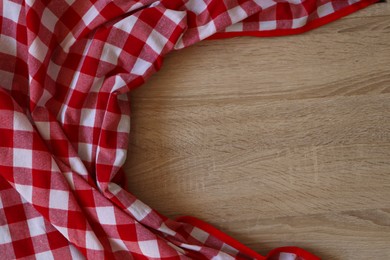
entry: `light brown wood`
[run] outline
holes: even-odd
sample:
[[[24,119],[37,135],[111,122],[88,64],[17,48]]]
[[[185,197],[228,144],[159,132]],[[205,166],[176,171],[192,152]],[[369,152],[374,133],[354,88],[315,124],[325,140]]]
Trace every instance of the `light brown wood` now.
[[[276,247],[291,245],[303,247],[326,259],[390,259],[390,3],[380,3],[309,33],[296,36],[272,38],[253,38],[247,37],[215,41],[206,41],[167,56],[163,69],[144,86],[132,93],[132,113],[131,140],[126,168],[130,191],[152,207],[169,216],[192,215],[211,223],[255,250],[263,254]]]

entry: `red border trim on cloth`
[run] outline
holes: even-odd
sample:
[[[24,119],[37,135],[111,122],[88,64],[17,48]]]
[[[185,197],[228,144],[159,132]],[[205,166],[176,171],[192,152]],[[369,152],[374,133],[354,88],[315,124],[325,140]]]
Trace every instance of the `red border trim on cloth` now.
[[[289,246],[276,248],[270,251],[266,257],[259,254],[248,247],[242,244],[233,238],[207,223],[197,218],[190,216],[184,216],[176,218],[176,221],[189,224],[193,226],[203,230],[227,244],[233,247],[243,253],[258,260],[265,260],[270,258],[277,254],[282,253],[290,253],[294,254],[299,257],[302,257],[306,260],[320,260],[322,259],[306,251],[301,248],[293,246]]]
[[[263,256],[239,242],[233,238],[214,227],[207,223],[197,218],[190,216],[182,216],[175,219],[176,221],[189,224],[205,231],[229,245],[233,247],[243,253],[257,260],[264,260],[268,259],[272,257],[276,254],[283,253],[292,253],[299,257],[303,257],[306,260],[321,260],[320,258],[308,252],[301,248],[297,247],[290,246],[286,247],[282,247],[274,249],[269,252],[266,257]]]
[[[217,33],[207,38],[208,40],[217,39],[221,39],[242,36],[268,37],[292,35],[303,33],[321,26],[336,20],[357,11],[366,7],[378,1],[379,0],[363,0],[353,4],[337,11],[329,15],[319,18],[308,23],[304,26],[299,28],[291,29],[282,29],[266,31],[250,31],[228,32],[223,32]]]
[[[269,252],[267,256],[267,259],[271,257],[276,254],[283,253],[290,253],[294,254],[299,257],[302,257],[306,260],[321,260],[320,258],[298,247],[294,247],[290,246],[291,247],[282,247],[274,249]]]
[[[190,216],[184,216],[176,218],[176,221],[193,225],[194,226],[207,232],[213,236],[219,239],[225,243],[240,251],[242,253],[252,257],[255,259],[260,260],[266,260],[266,257],[265,257],[261,255],[244,245],[233,238],[207,223],[197,218]]]

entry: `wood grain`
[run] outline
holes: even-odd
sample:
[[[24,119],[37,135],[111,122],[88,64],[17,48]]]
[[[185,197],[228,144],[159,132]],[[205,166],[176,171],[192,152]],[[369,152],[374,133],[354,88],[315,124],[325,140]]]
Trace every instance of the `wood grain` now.
[[[325,259],[390,259],[390,3],[379,3],[338,21],[302,35],[276,38],[253,38],[247,37],[216,41],[205,41],[184,50],[170,54],[166,59],[162,70],[145,85],[132,93],[132,115],[131,140],[126,168],[130,191],[152,207],[169,216],[193,215],[211,223],[262,254],[273,248],[288,245],[296,245],[312,251]]]

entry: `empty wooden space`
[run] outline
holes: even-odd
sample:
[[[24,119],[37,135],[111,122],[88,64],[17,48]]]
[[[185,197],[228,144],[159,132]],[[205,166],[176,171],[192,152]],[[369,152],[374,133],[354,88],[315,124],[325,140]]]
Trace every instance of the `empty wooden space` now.
[[[132,101],[131,140],[126,168],[129,190],[146,203],[167,216],[192,215],[209,222],[255,250],[264,254],[272,248],[289,245],[299,246],[315,253],[324,259],[390,259],[390,3],[378,3],[343,19],[302,35],[272,38],[256,38],[246,37],[214,41],[205,41],[167,56],[162,70],[151,78],[147,84],[131,93]]]

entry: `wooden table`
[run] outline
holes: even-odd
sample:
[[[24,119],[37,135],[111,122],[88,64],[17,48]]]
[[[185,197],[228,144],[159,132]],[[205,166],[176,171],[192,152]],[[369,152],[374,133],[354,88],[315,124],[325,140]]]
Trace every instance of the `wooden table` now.
[[[390,259],[390,3],[380,3],[345,18],[305,34],[287,37],[269,38],[253,38],[247,37],[215,41],[205,41],[167,56],[162,70],[145,85],[132,93],[132,125],[131,140],[126,168],[129,184],[129,190],[150,206],[171,217],[182,215],[194,215],[212,224],[264,255],[272,248],[289,245],[299,246],[311,251],[326,259]]]

